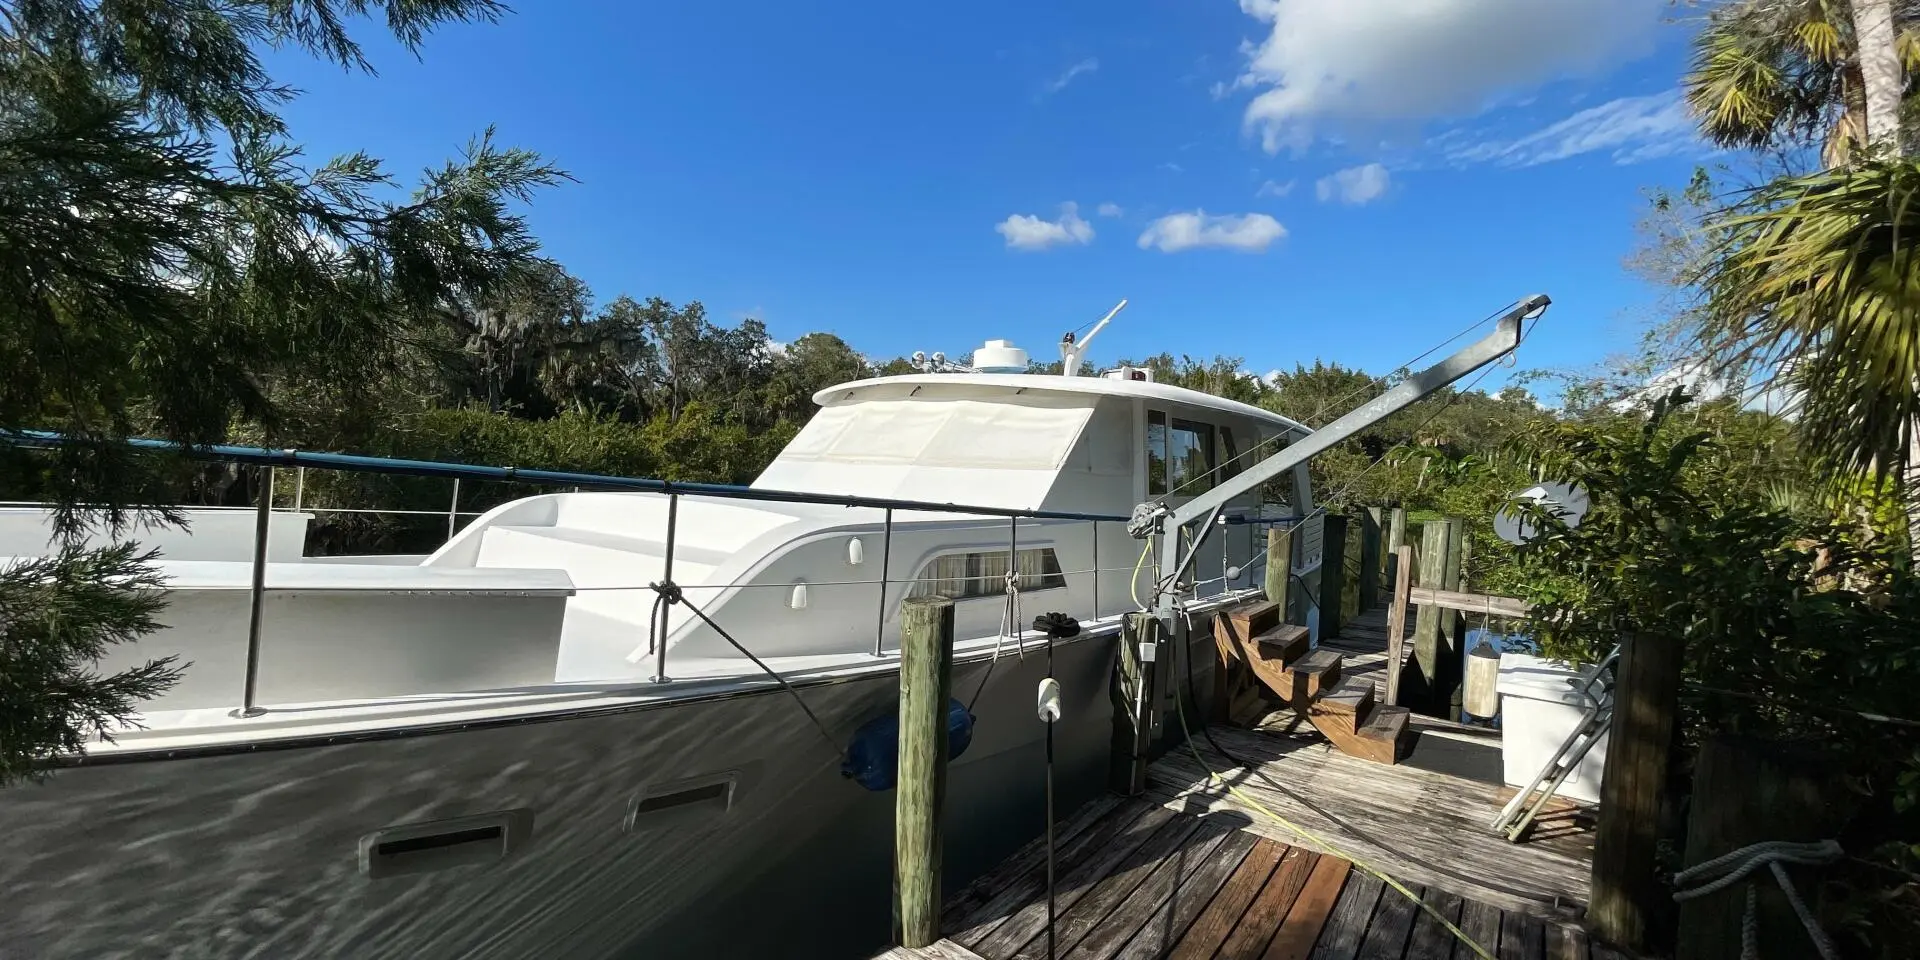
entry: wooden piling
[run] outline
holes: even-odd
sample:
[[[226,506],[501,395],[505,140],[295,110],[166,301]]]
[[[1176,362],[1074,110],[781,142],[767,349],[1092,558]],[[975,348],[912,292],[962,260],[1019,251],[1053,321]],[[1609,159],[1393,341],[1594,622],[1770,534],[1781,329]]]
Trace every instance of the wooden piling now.
[[[1357,591],[1358,608],[1361,614],[1371,610],[1380,603],[1379,585],[1382,579],[1382,525],[1384,507],[1367,507],[1360,518],[1360,558]]]
[[[1386,704],[1401,705],[1399,694],[1403,666],[1406,617],[1413,578],[1413,547],[1403,544],[1396,547],[1393,554],[1394,586],[1387,620],[1388,654]]]
[[[1318,605],[1318,623],[1319,635],[1324,638],[1338,635],[1342,620],[1345,579],[1345,564],[1348,518],[1343,515],[1328,514],[1323,517],[1323,550],[1320,571]]]
[[[1658,854],[1685,648],[1679,640],[1647,635],[1624,637],[1619,663],[1591,870],[1591,891],[1587,922],[1602,939],[1638,951],[1648,950],[1659,933],[1669,928],[1673,909],[1670,890],[1662,881]]]
[[[909,598],[902,605],[898,776],[896,806],[896,878],[901,945],[911,948],[925,947],[940,939],[942,849],[940,828],[948,763],[947,719],[950,699],[954,621],[953,602],[943,597]]]
[[[1290,623],[1300,623],[1290,611],[1292,560],[1292,527],[1282,527],[1276,525],[1268,527],[1268,536],[1264,586],[1267,599],[1280,604],[1282,621]]]
[[[1401,507],[1391,507],[1386,510],[1385,526],[1386,530],[1384,550],[1390,555],[1400,547],[1408,544],[1406,526],[1407,522],[1405,509]],[[1390,582],[1389,587],[1397,585]]]
[[[1702,743],[1694,770],[1684,863],[1691,867],[1755,843],[1769,841],[1810,842],[1837,837],[1852,815],[1852,797],[1834,757],[1806,748],[1720,734]],[[1814,948],[1790,904],[1768,871],[1759,871],[1750,881],[1680,903],[1676,960],[1740,960],[1747,884],[1757,882],[1756,917],[1758,955],[1763,960],[1811,956]],[[1803,897],[1813,905],[1819,890],[1820,867],[1789,866],[1785,867]]]
[[[1464,613],[1448,610],[1441,616],[1441,628],[1446,658],[1443,662],[1441,692],[1444,696],[1442,716],[1454,722],[1463,720],[1463,690],[1461,681],[1464,673],[1465,638],[1467,623]],[[1459,592],[1463,590],[1465,563],[1469,550],[1467,543],[1467,521],[1462,516],[1446,517],[1449,526],[1447,558],[1442,589]]]
[[[1418,605],[1416,612],[1413,653],[1403,672],[1404,702],[1417,711],[1432,716],[1445,716],[1460,668],[1457,641],[1444,627],[1458,615],[1435,605]],[[1419,573],[1416,582],[1419,586],[1444,588],[1449,558],[1458,556],[1452,551],[1453,525],[1451,520],[1437,519],[1422,524],[1422,540],[1418,557]]]

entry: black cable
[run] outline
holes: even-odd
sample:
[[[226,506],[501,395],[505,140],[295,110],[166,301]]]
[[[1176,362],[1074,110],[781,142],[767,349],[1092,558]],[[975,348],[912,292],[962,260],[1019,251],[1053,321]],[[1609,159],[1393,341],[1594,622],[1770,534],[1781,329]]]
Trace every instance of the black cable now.
[[[1050,717],[1046,719],[1045,742],[1046,763],[1045,780],[1047,923],[1047,958],[1053,960],[1056,956],[1056,857],[1054,769],[1055,763],[1054,732],[1055,721]],[[1046,640],[1046,679],[1054,682],[1054,647],[1057,640],[1079,635],[1080,627],[1076,620],[1061,613],[1046,613],[1036,618],[1033,626],[1044,633]]]
[[[1047,896],[1047,958],[1053,960],[1056,956],[1056,857],[1055,836],[1054,747],[1054,721],[1047,720],[1045,735],[1046,766],[1045,789],[1047,867],[1046,872]],[[1053,641],[1049,637],[1048,648],[1050,661]],[[1049,671],[1050,680],[1052,675],[1050,666]]]

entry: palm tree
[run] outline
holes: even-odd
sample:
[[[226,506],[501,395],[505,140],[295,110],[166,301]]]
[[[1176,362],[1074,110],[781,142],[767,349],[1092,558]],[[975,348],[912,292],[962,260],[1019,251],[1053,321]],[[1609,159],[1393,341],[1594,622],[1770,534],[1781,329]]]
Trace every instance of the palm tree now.
[[[1875,83],[1888,78],[1885,55],[1862,58],[1860,50],[1884,51],[1887,36],[1906,69],[1920,68],[1920,31],[1905,29],[1894,35],[1892,23],[1920,23],[1920,0],[1864,0],[1856,6],[1884,11],[1865,20],[1874,27],[1863,44],[1855,25],[1858,15],[1845,0],[1738,0],[1715,9],[1694,41],[1692,70],[1685,80],[1686,97],[1707,139],[1722,147],[1794,153],[1817,147],[1821,167],[1843,166],[1870,137],[1867,127],[1869,78],[1864,68],[1873,63]],[[1874,88],[1900,90],[1901,72],[1895,70],[1892,83]],[[1895,120],[1899,112],[1882,109],[1872,115]]]
[[[1718,10],[1699,39],[1688,95],[1709,138],[1725,145],[1789,149],[1820,144],[1828,169],[1810,175],[1781,178],[1746,195],[1716,222],[1717,238],[1693,279],[1706,297],[1700,337],[1729,368],[1770,370],[1798,393],[1801,430],[1808,446],[1839,482],[1865,471],[1883,479],[1901,467],[1907,496],[1910,542],[1920,556],[1920,263],[1909,239],[1920,232],[1920,168],[1907,159],[1900,114],[1919,41],[1895,25],[1920,6],[1908,0],[1748,0]]]

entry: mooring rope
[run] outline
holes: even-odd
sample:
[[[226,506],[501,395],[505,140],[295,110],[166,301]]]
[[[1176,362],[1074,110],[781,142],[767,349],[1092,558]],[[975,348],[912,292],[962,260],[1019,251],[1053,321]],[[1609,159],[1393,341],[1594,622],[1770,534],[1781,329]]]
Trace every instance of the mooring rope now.
[[[1716,858],[1676,872],[1674,901],[1683,902],[1716,893],[1744,880],[1748,881],[1742,920],[1742,960],[1758,960],[1757,910],[1758,878],[1751,875],[1762,866],[1767,867],[1822,958],[1836,960],[1838,951],[1799,894],[1783,864],[1826,865],[1844,859],[1844,852],[1836,841],[1829,839],[1815,842],[1764,841],[1743,847]],[[1699,881],[1697,886],[1686,886]]]
[[[683,605],[737,651],[747,658],[789,694],[838,757],[845,758],[845,751],[823,723],[789,682],[739,642],[695,604],[686,600],[680,587],[669,580],[648,585],[657,593],[655,610],[678,604]]]

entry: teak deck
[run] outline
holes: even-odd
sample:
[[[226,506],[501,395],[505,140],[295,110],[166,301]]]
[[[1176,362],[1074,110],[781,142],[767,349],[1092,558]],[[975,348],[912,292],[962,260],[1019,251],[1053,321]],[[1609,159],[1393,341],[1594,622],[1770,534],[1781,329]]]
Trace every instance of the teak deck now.
[[[1342,859],[1248,833],[1246,817],[1227,811],[1197,815],[1143,802],[1108,797],[1090,803],[1059,826],[1053,956],[1063,960],[1255,960],[1359,960],[1363,958],[1476,958],[1478,954],[1413,901]],[[942,919],[947,938],[925,949],[894,948],[880,956],[889,960],[1045,960],[1048,956],[1043,843],[1036,841],[952,898]],[[1422,887],[1410,888],[1497,960],[1612,960],[1620,955],[1602,946],[1591,946],[1577,928]]]

